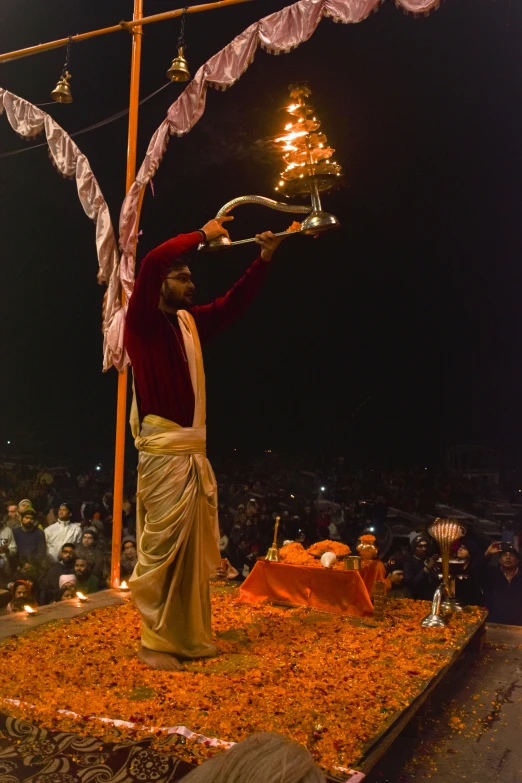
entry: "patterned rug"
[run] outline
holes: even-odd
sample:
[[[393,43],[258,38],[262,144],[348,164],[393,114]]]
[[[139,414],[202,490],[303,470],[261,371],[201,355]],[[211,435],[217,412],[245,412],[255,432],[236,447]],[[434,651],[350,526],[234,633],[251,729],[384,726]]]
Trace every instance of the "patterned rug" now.
[[[39,728],[26,721],[0,714],[0,783],[173,783],[181,779],[194,767],[170,754],[158,752],[149,747],[149,741],[136,742],[126,739],[112,743],[103,743],[94,738]]]
[[[106,744],[94,738],[40,728],[24,720],[16,719],[0,713],[0,783],[174,783],[181,780],[194,766],[176,757],[170,748],[184,739],[177,737],[167,737],[164,744],[169,746],[169,752],[158,752],[150,747],[150,742],[146,740],[137,742],[127,739]],[[327,783],[336,783],[347,780],[343,777],[326,777]]]

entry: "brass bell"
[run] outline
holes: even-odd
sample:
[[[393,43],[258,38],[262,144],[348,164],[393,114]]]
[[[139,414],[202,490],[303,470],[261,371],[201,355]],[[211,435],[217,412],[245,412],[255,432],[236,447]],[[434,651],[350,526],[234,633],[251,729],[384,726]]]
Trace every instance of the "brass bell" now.
[[[184,55],[183,47],[179,47],[178,52],[178,56],[173,60],[171,65],[166,74],[169,79],[174,82],[185,82],[191,79],[187,61]]]
[[[54,89],[50,94],[53,100],[59,103],[71,103],[73,100],[70,88],[68,83],[71,77],[71,75],[66,71],[59,79]]]

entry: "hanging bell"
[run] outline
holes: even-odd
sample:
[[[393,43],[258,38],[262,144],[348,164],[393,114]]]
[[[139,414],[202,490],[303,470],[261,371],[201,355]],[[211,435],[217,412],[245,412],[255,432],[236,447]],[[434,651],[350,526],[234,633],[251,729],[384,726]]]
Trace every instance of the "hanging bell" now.
[[[71,103],[73,100],[70,88],[68,83],[71,77],[67,70],[59,79],[54,90],[50,93],[51,97],[55,102],[62,103]]]
[[[171,65],[166,74],[169,79],[174,82],[184,82],[189,81],[191,77],[187,61],[184,55],[183,47],[179,47],[178,52],[178,56],[173,60]]]

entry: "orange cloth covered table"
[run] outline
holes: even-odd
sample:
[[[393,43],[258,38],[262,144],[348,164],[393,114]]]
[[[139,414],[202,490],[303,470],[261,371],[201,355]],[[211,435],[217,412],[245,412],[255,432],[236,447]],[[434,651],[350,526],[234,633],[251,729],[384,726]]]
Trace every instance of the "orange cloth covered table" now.
[[[240,601],[248,603],[256,603],[266,600],[291,605],[299,605],[333,613],[361,617],[371,615],[373,611],[373,606],[367,589],[358,571],[335,570],[270,562],[259,560],[240,588]]]
[[[386,578],[386,570],[384,564],[379,560],[374,560],[364,561],[361,561],[361,567],[359,572],[365,584],[370,596],[372,596],[374,586],[377,581],[385,582]]]

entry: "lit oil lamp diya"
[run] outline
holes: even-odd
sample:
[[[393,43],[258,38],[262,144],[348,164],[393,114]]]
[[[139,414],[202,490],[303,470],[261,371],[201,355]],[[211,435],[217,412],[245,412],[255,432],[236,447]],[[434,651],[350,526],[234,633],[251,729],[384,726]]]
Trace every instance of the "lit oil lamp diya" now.
[[[27,616],[33,616],[37,614],[37,612],[34,608],[29,605],[24,605],[24,611],[26,612]]]
[[[76,593],[76,597],[78,598],[80,602],[85,602],[89,600],[82,592],[78,591]]]
[[[302,223],[294,223],[288,230],[274,234],[283,237],[301,233],[313,236],[340,225],[338,218],[331,214],[323,211],[320,194],[342,184],[342,172],[340,164],[330,160],[335,150],[328,144],[326,135],[319,130],[321,125],[307,99],[312,93],[306,81],[289,86],[291,103],[286,109],[292,119],[284,127],[284,134],[275,139],[275,143],[282,146],[284,169],[275,190],[284,197],[305,196],[311,198],[311,203],[306,206],[283,203],[258,195],[240,196],[228,202],[217,212],[216,219],[229,213],[237,206],[243,204],[256,204],[265,206],[278,211],[290,213],[300,213],[306,215]],[[214,240],[200,244],[198,250],[213,251],[256,241],[255,237],[233,241],[224,236]]]
[[[131,590],[130,589],[127,584],[126,581],[121,581],[123,582],[119,585],[118,590],[122,592],[128,592]]]

